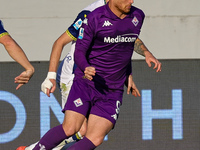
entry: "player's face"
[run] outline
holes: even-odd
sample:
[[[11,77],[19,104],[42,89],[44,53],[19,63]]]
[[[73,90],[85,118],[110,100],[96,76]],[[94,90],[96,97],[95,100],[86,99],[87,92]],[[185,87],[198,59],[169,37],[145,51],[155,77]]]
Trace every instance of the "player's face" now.
[[[134,1],[135,0],[115,0],[116,4],[115,2],[117,8],[118,8],[119,11],[126,14],[130,12],[131,6]]]

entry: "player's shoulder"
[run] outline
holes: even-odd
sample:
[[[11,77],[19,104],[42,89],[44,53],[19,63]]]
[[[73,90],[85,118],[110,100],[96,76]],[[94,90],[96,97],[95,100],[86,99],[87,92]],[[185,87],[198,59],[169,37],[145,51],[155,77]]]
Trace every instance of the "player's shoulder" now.
[[[93,3],[89,5],[85,8],[84,7],[83,11],[90,11],[91,12],[97,8],[102,6],[105,5],[105,0],[98,0]]]
[[[77,18],[81,18],[82,19],[86,18],[86,17],[89,13],[102,6],[105,5],[105,1],[103,0],[98,0],[96,1],[85,8],[78,14]]]
[[[145,16],[145,14],[141,9],[134,6],[132,6],[131,11],[131,12],[134,16],[135,14],[140,15],[143,19]]]
[[[88,15],[89,18],[97,18],[101,17],[101,16],[106,14],[106,6],[108,5],[104,5],[102,6],[101,6],[97,8]]]

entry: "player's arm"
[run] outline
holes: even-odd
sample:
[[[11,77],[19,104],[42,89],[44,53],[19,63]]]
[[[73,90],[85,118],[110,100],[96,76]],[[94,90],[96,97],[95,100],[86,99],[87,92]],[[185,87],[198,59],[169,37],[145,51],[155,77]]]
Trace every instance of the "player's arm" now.
[[[54,42],[50,58],[49,71],[47,77],[44,82],[43,82],[41,86],[41,90],[48,96],[50,96],[50,93],[52,93],[55,91],[56,87],[56,73],[58,66],[61,54],[64,46],[74,40],[75,42],[78,35],[80,26],[81,26],[82,21],[85,17],[85,14],[90,12],[87,12],[83,11],[79,13],[77,17],[73,23],[68,29],[65,33],[64,33]]]
[[[15,78],[15,83],[18,83],[18,86],[15,88],[18,89],[23,85],[27,83],[31,78],[34,73],[34,68],[30,63],[24,52],[20,46],[15,41],[10,35],[6,35],[0,38],[0,43],[2,43],[10,56],[17,62],[22,66],[24,67],[26,71],[22,72],[20,75]]]
[[[127,76],[125,83],[126,88],[127,86],[127,94],[131,94],[129,93],[132,92],[130,93],[136,97],[141,95],[140,94],[140,93],[135,84],[133,80],[132,71],[132,64],[131,59],[128,65],[127,70],[126,72]]]
[[[53,93],[55,91],[56,87],[56,73],[58,66],[61,55],[62,52],[65,45],[69,43],[73,40],[65,31],[54,43],[52,48],[51,57],[50,55],[49,71],[47,77],[44,82],[43,82],[41,86],[41,90],[48,96],[50,96],[50,93]]]
[[[135,96],[135,97],[140,96],[141,96],[139,91],[136,86],[133,80],[132,74],[131,73],[128,77],[128,83],[127,90],[127,94],[130,94],[131,91],[131,94]]]
[[[135,42],[134,49],[135,52],[145,57],[146,61],[146,63],[147,63],[149,67],[151,67],[151,63],[154,63],[154,68],[152,69],[156,69],[157,68],[156,72],[160,72],[161,70],[161,64],[153,55],[147,48],[144,44],[141,39],[137,38]]]
[[[54,42],[50,59],[49,72],[56,72],[57,70],[58,65],[63,48],[65,45],[73,41],[76,41],[79,33],[79,28],[81,27],[82,23],[82,22],[85,18],[89,12],[87,11],[81,11],[78,15],[76,19],[75,19],[73,23],[68,29],[65,33],[64,33]]]
[[[86,79],[92,80],[95,75],[96,72],[94,67],[90,66],[89,62],[87,60],[86,56],[94,37],[95,37],[95,27],[96,22],[92,19],[94,19],[93,16],[89,15],[86,21],[82,24],[82,28],[81,28],[79,33],[80,33],[77,40],[75,48],[74,57],[75,62],[78,68],[83,71],[84,75],[83,78],[88,78]]]
[[[61,54],[63,50],[64,46],[74,40],[65,32],[54,42],[52,49],[51,55],[50,57],[49,72],[56,72],[58,67],[59,62],[61,55]]]

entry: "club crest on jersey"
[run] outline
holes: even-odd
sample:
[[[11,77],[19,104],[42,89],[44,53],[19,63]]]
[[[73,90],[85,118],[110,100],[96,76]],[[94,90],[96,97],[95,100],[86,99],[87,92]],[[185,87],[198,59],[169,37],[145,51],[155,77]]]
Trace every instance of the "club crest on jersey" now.
[[[82,21],[83,20],[79,19],[74,23],[73,27],[77,30],[81,27],[82,23]]]
[[[75,100],[74,99],[74,103],[76,107],[82,106],[83,104],[82,100],[79,98]]]
[[[132,23],[136,26],[137,26],[139,22],[137,18],[135,16],[132,21]]]
[[[110,21],[106,20],[108,21],[105,21],[102,27],[106,26],[110,26],[114,24],[110,23]]]
[[[82,39],[84,35],[84,28],[80,28],[79,33],[78,39]]]

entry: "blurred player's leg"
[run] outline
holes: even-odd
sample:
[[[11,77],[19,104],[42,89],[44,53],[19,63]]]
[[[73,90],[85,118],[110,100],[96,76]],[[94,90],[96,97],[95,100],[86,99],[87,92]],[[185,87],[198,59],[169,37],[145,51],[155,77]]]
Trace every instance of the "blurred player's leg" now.
[[[82,127],[81,133],[79,132],[60,143],[59,145],[52,149],[53,150],[59,150],[64,146],[72,142],[74,142],[78,141],[83,138],[81,134],[82,132],[82,134],[86,132],[85,129],[86,131],[86,127],[84,127],[83,129]],[[72,82],[71,80],[68,84],[60,83],[60,88],[62,100],[62,107],[63,109],[65,105],[69,94],[70,89],[71,89]],[[16,150],[32,150],[35,146],[37,143],[37,142],[31,145],[26,147],[27,146],[22,146],[18,147],[18,149]]]
[[[60,143],[59,145],[52,149],[53,150],[59,150],[66,145],[70,144],[69,143],[78,141],[83,138],[82,135],[84,135],[86,131],[86,122],[85,125],[81,130],[81,133],[79,132]],[[60,84],[59,89],[60,87],[61,94],[62,104],[62,108],[64,108],[65,104],[66,104],[69,93],[73,82],[72,79],[68,84],[62,83],[60,82],[60,78],[59,81],[57,77],[57,83]],[[37,142],[31,145],[26,147],[27,146],[22,146],[18,147],[18,149],[16,150],[32,150],[35,146],[37,143]]]

